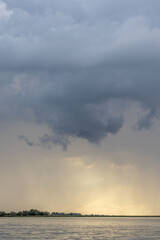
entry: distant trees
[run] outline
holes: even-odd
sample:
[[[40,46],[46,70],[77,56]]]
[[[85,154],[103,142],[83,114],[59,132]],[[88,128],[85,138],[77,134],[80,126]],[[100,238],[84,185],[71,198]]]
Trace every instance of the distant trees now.
[[[16,212],[5,213],[4,211],[0,211],[0,217],[6,217],[4,216],[9,217],[14,217],[18,216],[16,217],[31,216],[50,216],[50,213],[46,211],[45,212],[37,210],[38,209],[32,209],[28,211],[27,210],[25,211],[20,211],[16,213]]]
[[[2,211],[0,211],[0,217],[6,216],[5,215],[6,213]]]
[[[30,209],[32,210],[27,210],[16,212],[10,211],[12,212],[7,213],[3,211],[0,211],[0,217],[29,217],[33,216],[34,217],[38,216],[45,217],[50,217],[48,216],[53,217],[76,217],[89,216],[87,215],[81,215],[81,213],[74,213],[70,212],[72,213],[56,212],[52,212],[51,214],[47,211],[40,211],[36,209]]]
[[[0,211],[0,217],[23,217],[36,216],[34,217],[38,216],[49,217],[47,216],[54,217],[80,217],[82,216],[81,213],[66,213],[60,212],[62,213],[57,212],[53,212],[50,214],[49,212],[45,211],[40,211],[36,209],[33,209],[29,210],[28,212],[28,210],[16,212],[10,211],[12,212],[6,213],[4,211]]]
[[[49,212],[45,211],[40,211],[36,209],[33,209],[29,210],[28,212],[28,210],[16,212],[10,211],[12,212],[6,213],[4,211],[0,211],[0,217],[29,217],[33,216],[34,217],[39,217],[37,216],[42,217],[109,217],[109,215],[95,215],[97,214],[84,215],[80,213],[76,213],[70,212],[72,213],[57,212],[53,212],[50,214]],[[113,217],[113,215],[110,216]]]
[[[62,213],[57,212],[53,212],[52,211],[51,216],[56,217],[64,217],[62,216],[69,217],[73,217],[71,216],[75,217],[78,216],[76,217],[81,217],[82,216],[81,213],[66,213],[60,212]]]

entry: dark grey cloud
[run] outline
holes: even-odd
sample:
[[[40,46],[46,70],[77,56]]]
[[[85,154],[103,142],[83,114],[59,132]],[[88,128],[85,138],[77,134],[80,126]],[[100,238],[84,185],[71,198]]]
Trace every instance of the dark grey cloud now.
[[[18,136],[19,140],[24,140],[27,145],[30,146],[34,146],[34,142],[29,141],[24,135],[20,135]]]
[[[50,132],[40,138],[40,144],[50,146],[50,143],[61,144],[65,150],[71,139],[77,137],[86,139],[92,143],[97,143],[109,134],[116,134],[124,124],[124,114],[129,102],[137,102],[147,114],[142,114],[136,125],[136,129],[149,128],[152,124],[155,118],[159,118],[159,111],[160,97],[159,93],[160,85],[160,73],[159,69],[160,59],[160,18],[159,14],[160,4],[158,0],[137,0],[130,2],[126,0],[98,0],[70,0],[66,1],[62,0],[30,1],[18,0],[0,1],[0,27],[0,80],[1,87],[0,119],[19,119],[35,121],[39,124],[44,124],[48,126]],[[23,140],[28,141],[25,136]]]
[[[52,136],[47,134],[44,134],[43,136],[39,138],[39,140],[38,145],[41,146],[42,146],[49,149],[52,148],[52,144],[60,144],[62,146],[63,150],[66,150],[68,145],[70,144],[70,142],[68,138],[63,135]]]

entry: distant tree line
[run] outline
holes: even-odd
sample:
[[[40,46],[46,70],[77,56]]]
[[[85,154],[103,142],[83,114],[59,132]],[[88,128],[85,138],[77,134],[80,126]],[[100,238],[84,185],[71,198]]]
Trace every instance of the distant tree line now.
[[[69,213],[65,213],[61,212],[62,213],[57,212],[53,212],[52,211],[51,216],[55,217],[58,216],[63,216],[61,217],[66,216],[74,216],[77,217],[75,216],[79,217],[82,216],[81,213],[71,213],[73,212]]]
[[[12,212],[7,213],[3,211],[0,211],[0,217],[14,217],[18,216],[16,217],[31,216],[50,216],[50,213],[46,211],[40,211],[36,209],[32,209],[28,211],[26,210],[27,211]]]
[[[3,211],[0,211],[0,217],[20,217],[35,216],[47,216],[56,217],[71,216],[83,216],[79,213],[64,213],[54,212],[50,213],[46,211],[40,211],[36,209],[32,209],[28,211],[27,210],[23,211],[16,212],[10,211],[12,212],[7,213]]]
[[[72,213],[55,212],[50,213],[47,211],[40,211],[36,209],[32,209],[28,211],[27,210],[23,211],[16,212],[10,211],[12,212],[7,213],[3,211],[0,211],[0,217],[29,217],[33,216],[34,217],[38,216],[45,217],[160,217],[160,215],[156,215],[150,216],[152,215],[144,216],[146,215],[139,216],[141,215],[136,216],[132,215],[107,215],[91,214],[87,215],[87,214],[84,215],[80,213]]]
[[[47,216],[54,217],[61,217],[76,216],[74,217],[82,216],[81,213],[72,213],[54,212],[50,213],[46,211],[40,211],[36,209],[32,209],[28,211],[27,210],[23,211],[15,212],[12,211],[7,213],[3,211],[0,211],[0,217],[20,217],[37,216],[45,216],[49,217]]]

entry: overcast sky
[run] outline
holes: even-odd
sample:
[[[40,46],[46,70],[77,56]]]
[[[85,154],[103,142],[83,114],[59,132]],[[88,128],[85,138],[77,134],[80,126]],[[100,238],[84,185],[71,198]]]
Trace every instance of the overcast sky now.
[[[160,214],[159,176],[158,176],[160,152],[159,148],[160,136],[160,126],[159,122],[160,104],[160,0],[34,0],[2,0],[0,4],[0,137],[0,177],[1,181],[0,190],[3,194],[0,200],[0,209],[9,210],[20,210],[24,208],[38,208],[52,211],[75,211],[87,213],[122,214]],[[22,205],[17,205],[18,198]]]

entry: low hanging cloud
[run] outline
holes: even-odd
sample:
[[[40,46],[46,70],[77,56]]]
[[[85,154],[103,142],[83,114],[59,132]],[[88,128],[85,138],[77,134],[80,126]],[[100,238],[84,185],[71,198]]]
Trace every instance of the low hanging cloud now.
[[[99,0],[80,0],[54,0],[27,0],[8,0],[0,2],[0,27],[0,82],[1,86],[0,120],[12,119],[16,121],[19,119],[35,121],[39,124],[45,124],[50,129],[50,135],[47,133],[39,139],[39,144],[49,147],[51,143],[62,145],[65,150],[72,138],[83,138],[92,143],[97,143],[103,139],[109,134],[115,134],[122,128],[124,121],[124,114],[129,102],[138,102],[147,114],[141,117],[135,125],[136,129],[149,128],[155,118],[159,118],[160,94],[160,73],[159,69],[160,59],[160,18],[159,14],[160,4],[158,0],[136,0],[131,3],[127,0]],[[24,136],[20,136],[28,145],[35,145]]]

